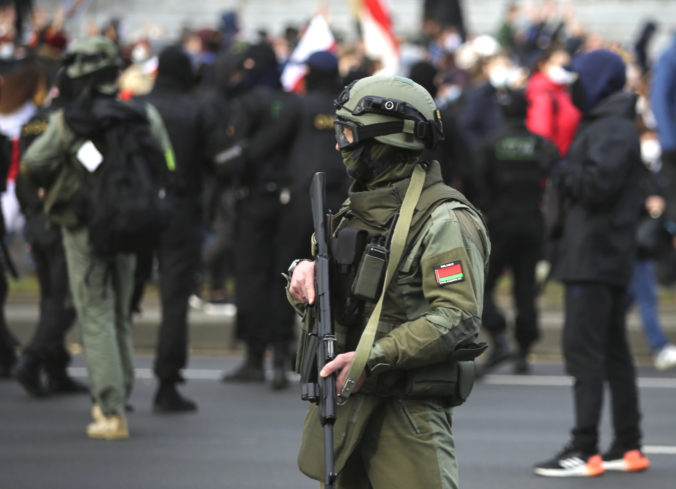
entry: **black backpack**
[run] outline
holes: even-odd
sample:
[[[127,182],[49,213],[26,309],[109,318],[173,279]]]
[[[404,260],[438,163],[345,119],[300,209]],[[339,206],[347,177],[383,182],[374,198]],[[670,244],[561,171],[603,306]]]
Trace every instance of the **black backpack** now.
[[[102,256],[108,256],[118,253],[139,253],[151,250],[156,246],[163,231],[169,223],[172,207],[170,193],[169,171],[164,153],[151,131],[150,124],[143,108],[115,101],[116,105],[110,113],[103,111],[104,118],[97,134],[90,138],[103,157],[103,161],[95,171],[92,185],[84,185],[76,198],[74,207],[80,221],[87,226],[91,245],[95,253]]]

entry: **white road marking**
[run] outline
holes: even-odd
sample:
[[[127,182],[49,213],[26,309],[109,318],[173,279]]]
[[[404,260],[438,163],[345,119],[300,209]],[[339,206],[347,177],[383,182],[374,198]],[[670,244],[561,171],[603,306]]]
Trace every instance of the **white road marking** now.
[[[572,386],[573,382],[571,377],[559,375],[527,375],[527,376],[491,374],[484,377],[481,382],[486,384],[493,385],[534,386],[547,386],[551,387]],[[184,378],[192,380],[218,380],[222,378],[223,369],[203,369],[187,368],[182,371]],[[638,387],[646,388],[669,389],[676,389],[676,378],[638,377]],[[152,368],[135,368],[135,377],[139,379],[154,379],[154,374]],[[87,377],[86,367],[69,367],[68,372],[75,377]],[[291,373],[292,379],[297,376]]]
[[[502,375],[492,374],[484,377],[481,382],[493,385],[535,386],[550,386],[554,387],[563,386],[573,386],[573,381],[571,377],[566,376],[526,375],[528,376]],[[638,383],[639,387],[645,388],[676,389],[676,378],[638,377]]]
[[[676,455],[676,446],[662,446],[654,445],[656,446],[648,445],[642,448],[643,452],[647,454],[657,454]]]

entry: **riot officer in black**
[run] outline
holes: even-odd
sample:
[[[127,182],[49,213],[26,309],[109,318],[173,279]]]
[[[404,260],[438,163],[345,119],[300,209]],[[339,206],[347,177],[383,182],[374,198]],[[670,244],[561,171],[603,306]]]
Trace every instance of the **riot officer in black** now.
[[[70,355],[65,346],[66,334],[75,322],[76,315],[70,294],[66,262],[60,228],[48,221],[38,187],[19,172],[17,176],[15,191],[21,210],[25,217],[24,236],[29,247],[39,286],[39,317],[33,336],[22,352],[13,374],[29,395],[39,398],[54,394],[71,393],[88,393],[88,388],[68,375],[67,367],[70,362]],[[46,129],[50,114],[62,105],[61,97],[54,98],[21,128],[20,147],[22,152]]]
[[[6,274],[6,266],[3,260],[0,259],[0,378],[11,378],[12,370],[16,362],[16,357],[15,348],[17,341],[7,326],[4,314],[4,305],[7,297],[8,289]],[[0,133],[0,190],[4,192],[11,156],[11,141]],[[5,231],[5,227],[4,216],[0,212],[0,239],[4,239]]]
[[[516,373],[528,373],[527,354],[539,335],[537,323],[535,273],[536,263],[541,258],[545,235],[541,205],[546,175],[559,159],[558,151],[553,143],[529,131],[525,125],[527,103],[522,91],[507,91],[498,98],[506,122],[485,142],[480,151],[480,174],[483,192],[480,204],[487,218],[489,233],[493,245],[484,295],[483,324],[492,339],[492,350],[483,365],[483,373],[512,356],[505,333],[507,326],[505,318],[496,306],[493,296],[497,281],[507,269],[511,272],[513,281],[512,290],[516,311],[514,330],[518,350],[514,369]]]
[[[282,228],[293,232],[282,233],[278,246],[277,271],[286,271],[294,257],[303,256],[313,232],[309,188],[313,173],[320,171],[325,173],[327,206],[337,211],[346,197],[350,181],[339,153],[335,151],[335,136],[333,123],[335,115],[334,101],[339,89],[338,61],[336,56],[328,51],[318,51],[309,56],[306,62],[308,71],[304,80],[305,92],[300,98],[300,118],[296,126],[295,137],[290,155],[288,169],[289,203],[282,207]],[[274,298],[279,301],[278,325],[274,336],[278,339],[275,345],[275,366],[272,387],[278,389],[286,387],[288,383],[286,376],[289,341],[293,338],[294,315],[292,309],[283,306],[288,302],[281,290]]]
[[[286,181],[288,156],[298,119],[298,100],[295,94],[285,93],[281,89],[277,59],[271,46],[263,41],[256,44],[233,46],[228,54],[231,58],[230,92],[233,98],[233,137],[236,143],[215,157],[217,170],[236,175],[239,187],[236,211],[234,254],[235,262],[235,304],[237,308],[236,337],[244,342],[247,350],[245,362],[235,370],[224,375],[223,380],[227,382],[261,382],[265,380],[263,361],[267,347],[280,341],[276,336],[279,311],[276,307],[275,295],[279,294],[280,272],[277,268],[275,251],[283,234],[295,233],[295,229],[281,229],[282,204],[289,198],[284,198]]]
[[[164,232],[155,251],[159,268],[159,290],[161,302],[161,321],[157,339],[154,371],[159,383],[153,402],[154,412],[185,412],[197,410],[196,404],[179,393],[175,385],[183,381],[180,371],[186,366],[188,357],[188,300],[196,285],[200,265],[202,232],[202,184],[205,173],[211,169],[205,150],[209,127],[206,114],[196,97],[190,93],[196,81],[188,55],[178,46],[169,46],[160,53],[157,78],[151,93],[136,100],[152,104],[162,117],[174,150],[176,169],[171,176],[171,195],[174,200],[174,210],[168,227]]]

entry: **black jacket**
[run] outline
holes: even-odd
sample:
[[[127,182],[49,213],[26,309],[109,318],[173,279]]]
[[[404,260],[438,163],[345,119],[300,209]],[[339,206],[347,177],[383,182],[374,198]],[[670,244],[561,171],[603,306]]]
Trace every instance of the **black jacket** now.
[[[176,170],[172,172],[170,184],[175,203],[171,221],[162,239],[166,243],[175,243],[197,239],[200,226],[203,220],[202,211],[202,195],[204,174],[211,168],[205,153],[205,139],[208,129],[208,123],[204,115],[204,111],[196,98],[192,96],[178,85],[168,81],[156,84],[152,92],[136,99],[153,105],[159,113],[165,126],[174,151]]]
[[[335,134],[333,122],[335,113],[333,102],[336,96],[336,90],[318,89],[309,92],[299,98],[299,104],[300,112],[294,142],[289,158],[288,179],[292,193],[292,198],[300,198],[309,205],[309,188],[314,173],[320,171],[326,173],[326,182],[327,196],[330,200],[329,207],[336,210],[347,195],[347,191],[350,181],[340,153],[335,148]]]
[[[199,101],[177,85],[169,81],[162,83],[156,83],[153,92],[135,99],[152,104],[161,115],[173,148],[176,162],[175,178],[177,185],[177,191],[181,197],[199,202],[204,171],[209,168],[207,159],[204,153],[204,138],[208,129],[205,115]]]
[[[299,116],[299,108],[297,95],[263,85],[259,85],[233,100],[233,122],[234,132],[233,139],[244,145],[244,167],[239,179],[243,185],[252,189],[272,188],[286,185],[288,157]]]
[[[556,178],[565,196],[563,234],[555,244],[554,266],[553,277],[564,282],[594,282],[624,287],[630,282],[635,254],[636,228],[643,200],[640,182],[646,170],[641,161],[639,135],[633,123],[635,102],[635,96],[624,92],[616,92],[601,101],[584,116],[567,156],[567,161]]]
[[[488,219],[489,226],[508,220],[521,220],[540,219],[543,193],[544,189],[543,182],[549,172],[559,160],[558,150],[553,143],[527,129],[523,120],[509,119],[487,139],[480,152],[480,180],[483,193],[478,203]]]

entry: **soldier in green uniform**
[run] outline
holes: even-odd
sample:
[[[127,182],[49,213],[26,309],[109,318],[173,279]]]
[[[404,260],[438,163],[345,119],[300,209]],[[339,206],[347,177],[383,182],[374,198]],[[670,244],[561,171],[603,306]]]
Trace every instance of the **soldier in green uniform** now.
[[[50,221],[61,227],[71,292],[81,332],[94,405],[92,409],[93,422],[87,426],[87,436],[100,439],[123,439],[129,436],[125,412],[134,379],[130,308],[135,262],[134,254],[117,252],[111,256],[98,255],[93,251],[78,199],[83,191],[94,186],[100,176],[99,165],[106,165],[103,156],[92,141],[101,141],[112,117],[145,118],[150,124],[151,132],[168,159],[172,158],[171,144],[159,114],[149,104],[145,108],[133,107],[117,100],[116,78],[122,63],[116,46],[103,37],[83,38],[74,43],[64,59],[64,72],[59,93],[65,100],[64,108],[52,113],[46,130],[29,146],[22,159],[21,171],[31,182],[45,190],[45,210]]]
[[[353,181],[347,200],[333,218],[331,296],[338,355],[319,372],[322,378],[337,372],[336,388],[342,401],[338,407],[334,443],[336,486],[342,489],[458,488],[458,469],[452,432],[452,410],[466,399],[473,382],[474,359],[486,346],[475,345],[481,322],[484,280],[490,246],[482,216],[464,196],[443,183],[438,163],[421,161],[421,152],[443,137],[439,114],[430,94],[407,77],[373,76],[359,80],[346,87],[336,101],[336,146]],[[316,407],[312,405],[306,419],[299,459],[300,470],[319,481],[323,477],[323,438]],[[314,260],[295,260],[289,271],[288,297],[298,313],[306,315],[315,301]],[[375,248],[395,263],[391,281],[378,289],[383,277],[374,277],[374,268],[366,276],[359,270],[365,254],[373,254]],[[414,191],[414,181],[420,182],[420,196],[414,199],[415,209],[405,227],[403,241],[395,223],[404,219],[407,195]],[[382,305],[374,335],[363,356],[360,343],[377,301]],[[397,262],[395,246],[402,250]]]

